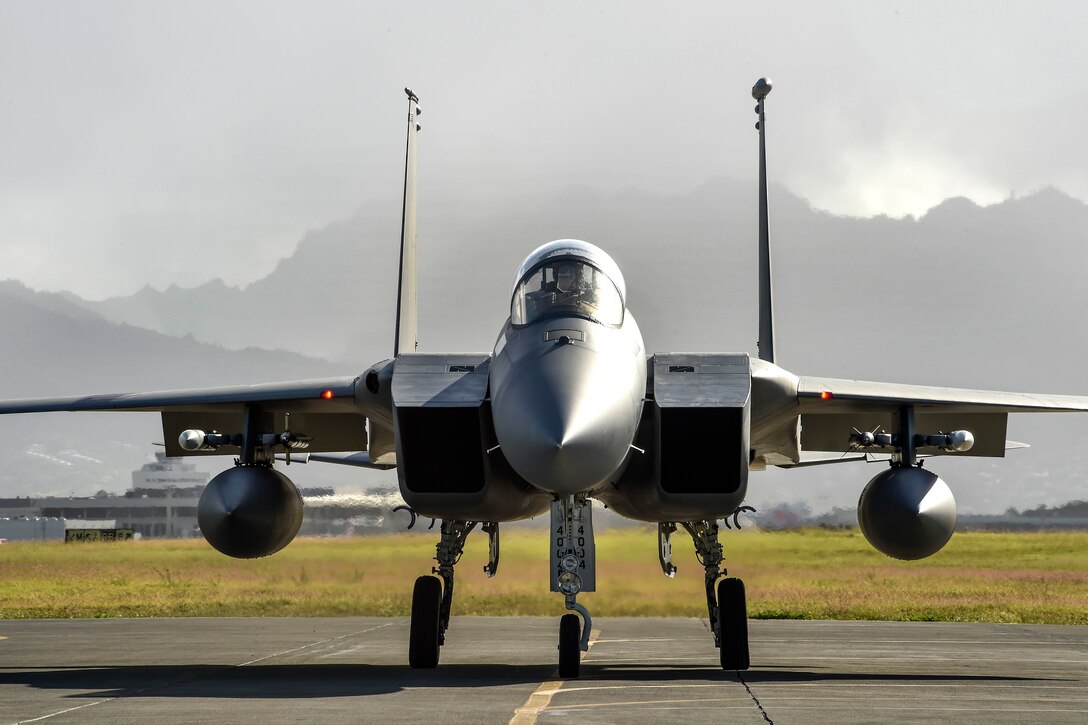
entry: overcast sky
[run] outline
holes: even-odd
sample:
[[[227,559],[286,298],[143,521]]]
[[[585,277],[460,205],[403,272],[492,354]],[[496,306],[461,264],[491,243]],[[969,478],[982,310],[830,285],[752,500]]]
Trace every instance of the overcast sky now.
[[[6,275],[43,290],[67,289],[92,298],[129,293],[144,285],[194,285],[215,277],[240,286],[261,277],[293,249],[304,232],[349,215],[367,201],[385,202],[399,219],[406,84],[422,97],[421,196],[436,202],[529,199],[577,184],[607,189],[689,190],[714,176],[754,177],[756,144],[750,87],[763,74],[775,81],[768,103],[771,177],[823,209],[846,215],[920,214],[947,196],[963,195],[984,204],[1051,185],[1088,201],[1086,4],[1080,3],[842,3],[420,2],[404,3],[56,2],[0,0],[0,246]]]

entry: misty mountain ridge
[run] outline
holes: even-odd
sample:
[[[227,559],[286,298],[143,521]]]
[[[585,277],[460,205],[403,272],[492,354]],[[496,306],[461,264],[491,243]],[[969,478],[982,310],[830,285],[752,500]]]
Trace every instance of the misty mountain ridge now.
[[[770,200],[779,364],[795,373],[997,389],[1088,393],[1083,381],[1085,288],[1080,279],[1088,251],[1088,206],[1052,188],[983,208],[965,199],[949,199],[919,218],[851,218],[820,211],[780,187],[772,187]],[[215,280],[195,288],[143,289],[133,295],[89,303],[69,293],[36,293],[17,282],[0,283],[0,330],[5,340],[0,394],[5,398],[196,387],[357,373],[391,354],[400,212],[371,205],[350,218],[308,233],[272,273],[240,290]],[[663,195],[630,189],[608,194],[577,187],[556,196],[493,208],[481,199],[420,205],[420,351],[490,350],[507,313],[513,271],[531,249],[554,238],[578,237],[599,245],[614,257],[627,278],[628,302],[652,351],[756,351],[756,192],[754,183],[720,178],[687,194]],[[161,435],[155,414],[0,416],[0,450],[7,462],[0,479],[5,494],[121,489]],[[968,511],[993,511],[1082,498],[1088,457],[1088,421],[1076,416],[1012,416],[1008,438],[1036,444],[1003,460],[934,462]],[[749,501],[804,499],[817,511],[850,504],[875,469],[860,464],[753,475]],[[360,481],[358,471],[324,473],[333,467],[299,466],[290,476],[320,485],[334,479]],[[26,452],[32,449],[60,460],[70,450],[69,467]],[[229,458],[201,463],[219,471]]]
[[[787,368],[843,376],[841,362],[823,359],[822,351],[837,349],[868,367],[874,358],[887,364],[889,348],[917,344],[915,334],[881,341],[883,352],[866,349],[865,337],[898,317],[906,296],[931,345],[966,357],[963,366],[972,369],[1014,339],[1041,350],[1049,344],[1036,318],[1042,309],[1069,324],[1087,300],[1078,279],[1088,228],[1088,205],[1051,188],[984,207],[964,198],[947,199],[920,218],[846,217],[822,212],[780,187],[772,187],[770,205],[779,347]],[[506,315],[512,272],[530,250],[551,239],[572,236],[598,244],[616,258],[628,282],[629,302],[651,350],[755,350],[755,191],[753,183],[721,178],[684,195],[665,196],[628,188],[610,195],[578,187],[553,197],[495,210],[484,201],[459,200],[454,208],[421,205],[419,255],[420,351],[489,350]],[[351,218],[308,233],[270,275],[240,290],[215,280],[194,288],[143,289],[134,295],[81,304],[108,319],[232,348],[281,349],[364,366],[390,354],[395,303],[399,216],[372,206]],[[962,345],[967,329],[990,339],[980,347]],[[902,296],[889,295],[889,280],[895,278]]]

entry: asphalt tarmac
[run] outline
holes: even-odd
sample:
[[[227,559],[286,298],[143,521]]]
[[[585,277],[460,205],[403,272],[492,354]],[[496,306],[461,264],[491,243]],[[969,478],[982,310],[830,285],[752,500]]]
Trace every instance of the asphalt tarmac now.
[[[706,624],[694,619],[595,619],[592,646],[584,658],[580,680],[556,680],[558,618],[489,618],[455,617],[437,671],[412,671],[406,664],[408,621],[401,618],[265,618],[0,621],[0,722],[303,722],[598,723],[687,722],[792,723],[954,722],[959,723],[1088,722],[1088,627],[938,623],[755,621],[751,623],[752,670],[741,673],[721,671]]]

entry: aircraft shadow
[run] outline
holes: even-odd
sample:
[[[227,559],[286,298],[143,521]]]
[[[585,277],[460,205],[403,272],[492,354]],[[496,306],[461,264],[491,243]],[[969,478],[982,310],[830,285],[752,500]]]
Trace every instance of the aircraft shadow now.
[[[62,668],[11,668],[0,672],[0,685],[18,685],[39,689],[83,690],[71,697],[84,697],[271,698],[291,699],[377,695],[397,692],[407,688],[469,688],[513,684],[535,684],[550,678],[555,665],[512,666],[494,665],[451,665],[432,670],[413,670],[406,665],[327,664],[271,664],[240,667],[225,665],[147,665]]]
[[[39,689],[81,690],[70,698],[132,698],[136,697],[203,698],[255,698],[286,699],[355,697],[393,693],[409,688],[470,688],[517,684],[533,685],[552,679],[556,671],[553,664],[519,665],[442,665],[436,670],[414,670],[404,665],[327,664],[273,664],[242,667],[222,665],[146,665],[61,668],[49,667],[0,670],[0,685],[17,685]],[[1055,678],[954,674],[825,673],[805,670],[757,670],[744,671],[743,678],[748,684],[826,681],[920,681],[924,682],[1059,681]],[[699,665],[597,665],[583,663],[582,681],[666,682],[679,681],[738,682],[737,673]]]

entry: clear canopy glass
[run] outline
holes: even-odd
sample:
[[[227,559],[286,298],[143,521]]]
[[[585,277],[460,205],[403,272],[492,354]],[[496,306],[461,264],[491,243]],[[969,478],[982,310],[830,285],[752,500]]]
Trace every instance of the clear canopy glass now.
[[[514,325],[527,325],[546,317],[575,315],[588,318],[609,326],[620,326],[623,321],[623,301],[615,284],[601,271],[581,260],[568,258],[550,261],[534,269],[522,279],[515,289],[512,303],[511,320]]]

